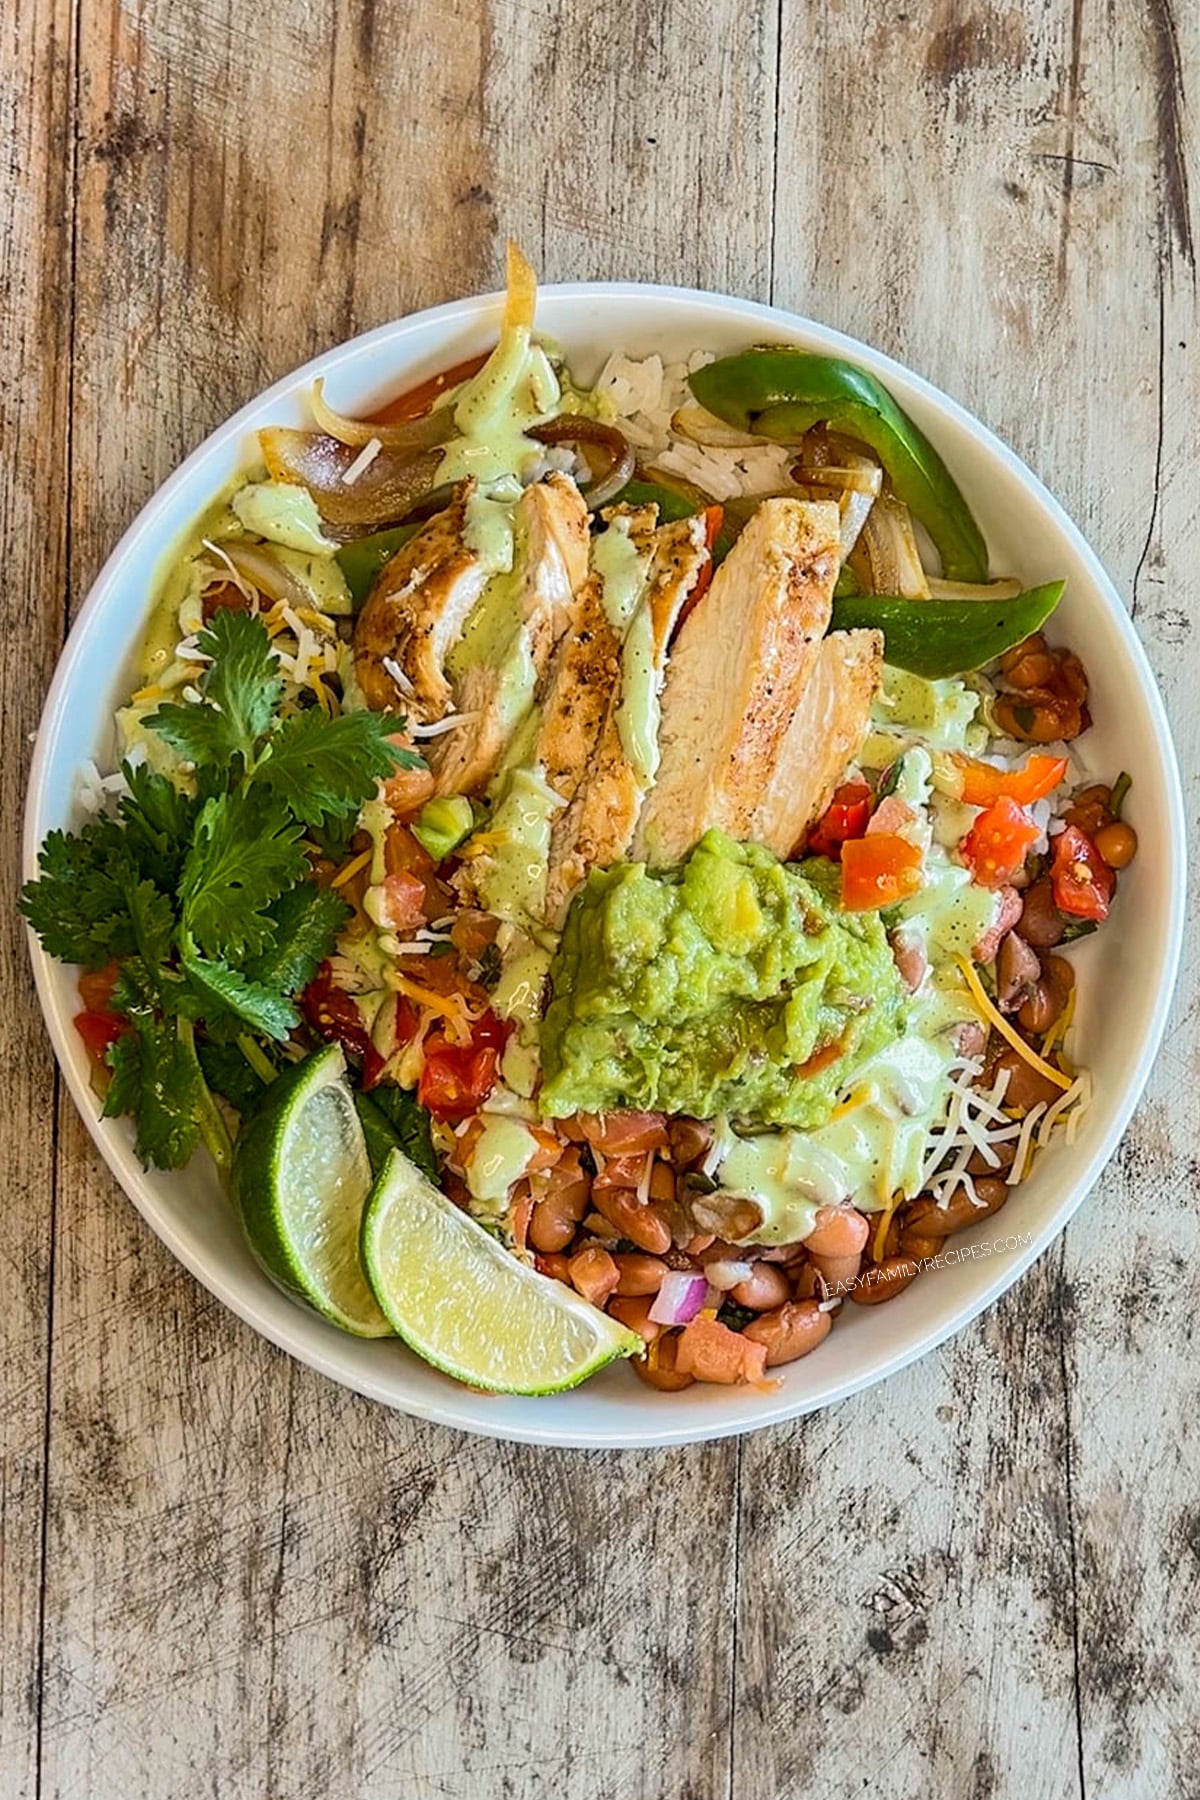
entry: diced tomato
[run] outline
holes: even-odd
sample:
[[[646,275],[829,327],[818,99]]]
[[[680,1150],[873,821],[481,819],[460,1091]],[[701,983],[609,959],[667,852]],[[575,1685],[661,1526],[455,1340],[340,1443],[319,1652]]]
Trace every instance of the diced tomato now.
[[[426,769],[401,769],[382,783],[383,796],[396,819],[405,820],[415,815],[432,796],[436,787],[436,778],[432,772]]]
[[[382,899],[379,906],[379,918],[394,934],[411,931],[425,924],[426,884],[416,875],[404,870],[386,876],[382,885]]]
[[[455,1123],[477,1111],[489,1095],[496,1082],[500,1057],[512,1026],[489,1011],[477,1022],[468,1045],[452,1045],[440,1029],[431,1033],[425,1042],[423,1068],[418,1089],[418,1100],[434,1117]]]
[[[365,1060],[373,1048],[359,1009],[352,996],[333,985],[331,966],[326,961],[300,997],[301,1010],[312,1029],[328,1042],[336,1042],[352,1054]]]
[[[1051,793],[1065,778],[1068,766],[1067,758],[1035,754],[1019,769],[1000,769],[967,756],[954,756],[952,760],[962,779],[961,799],[966,804],[988,808],[1005,796],[1021,806],[1029,806]]]
[[[113,959],[99,971],[84,971],[78,979],[78,991],[85,1010],[90,1013],[107,1013],[111,1011],[111,1001],[120,972],[120,964]]]
[[[485,351],[437,373],[388,402],[368,417],[369,422],[383,424],[400,423],[421,417],[430,412],[443,393],[469,379],[481,369],[491,352]]]
[[[867,910],[889,906],[916,893],[921,885],[922,852],[919,847],[897,835],[880,833],[848,840],[842,845],[842,908],[851,911]]]
[[[1116,882],[1114,873],[1085,832],[1075,826],[1069,826],[1055,840],[1051,876],[1054,903],[1061,913],[1099,922],[1107,917]]]
[[[1005,795],[980,815],[961,844],[961,851],[976,884],[990,889],[1008,885],[1022,869],[1029,851],[1041,834],[1040,829],[1023,809],[1013,800]]]
[[[670,1141],[664,1114],[654,1112],[616,1111],[602,1114],[578,1114],[577,1119],[578,1133],[593,1147],[607,1156],[620,1156],[667,1148]]]
[[[807,847],[810,854],[838,859],[846,842],[861,838],[865,834],[870,818],[873,795],[869,786],[861,782],[850,782],[837,787],[830,804],[810,834]]]
[[[447,890],[440,886],[436,878],[436,864],[408,829],[397,823],[389,827],[385,841],[385,867],[388,876],[403,875],[412,876],[421,882],[424,892],[425,917],[430,918],[440,917],[450,910]]]
[[[73,1022],[91,1057],[99,1064],[104,1064],[108,1048],[130,1029],[129,1021],[117,1014],[103,1011],[84,1011],[76,1015]]]
[[[606,1192],[614,1189],[629,1190],[636,1189],[641,1181],[645,1167],[645,1153],[606,1156],[603,1167],[594,1179],[594,1189],[599,1192]]]

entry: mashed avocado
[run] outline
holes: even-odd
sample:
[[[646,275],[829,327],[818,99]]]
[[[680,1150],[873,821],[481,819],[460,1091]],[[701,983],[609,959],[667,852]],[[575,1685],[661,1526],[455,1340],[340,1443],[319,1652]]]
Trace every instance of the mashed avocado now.
[[[856,1065],[897,1039],[903,1032],[905,999],[882,926],[875,915],[838,912],[836,870],[825,861],[785,866],[761,845],[739,845],[720,832],[710,830],[680,869],[653,873],[636,863],[593,872],[572,904],[550,976],[551,996],[541,1039],[544,1080],[539,1103],[546,1116],[629,1107],[809,1128],[827,1121],[836,1094]]]

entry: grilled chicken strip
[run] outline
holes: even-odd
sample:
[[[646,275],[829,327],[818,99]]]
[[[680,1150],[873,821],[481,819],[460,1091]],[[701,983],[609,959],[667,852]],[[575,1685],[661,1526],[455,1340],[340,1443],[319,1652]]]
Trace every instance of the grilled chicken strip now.
[[[421,723],[436,721],[449,710],[453,691],[444,669],[445,658],[486,586],[490,571],[484,558],[465,541],[466,509],[476,484],[471,479],[461,485],[451,504],[432,519],[387,562],[360,612],[354,635],[356,675],[368,704],[374,710],[401,710]],[[400,680],[387,668],[389,662],[400,671]]]
[[[868,729],[871,707],[882,677],[883,635],[872,629],[833,633],[823,640],[808,682],[782,742],[768,786],[755,813],[749,836],[771,848],[779,857],[788,857],[826,807],[848,763],[858,754]]]
[[[655,698],[661,691],[669,644],[681,612],[710,562],[704,518],[698,515],[662,526],[654,533],[647,582],[621,652],[621,677],[611,696],[584,783],[553,826],[547,893],[547,922],[560,927],[572,894],[593,867],[607,866],[623,857],[629,846],[652,771],[639,768],[629,752],[631,729],[626,710],[640,681]],[[634,658],[646,664],[639,670],[634,665]]]
[[[498,577],[499,627],[489,634],[508,646],[468,667],[457,689],[455,708],[464,722],[429,747],[436,768],[438,794],[476,793],[484,788],[495,773],[564,632],[574,624],[575,597],[587,578],[589,545],[588,511],[576,485],[564,475],[554,472],[525,491],[514,510],[514,577]],[[480,613],[486,612],[494,597],[490,588],[479,602]],[[475,624],[467,621],[468,639]]]
[[[717,825],[741,841],[753,837],[753,820],[777,765],[784,735],[805,688],[831,615],[831,596],[840,560],[839,512],[836,504],[771,498],[759,505],[704,596],[682,625],[668,663],[659,736],[661,758],[656,784],[644,804],[633,840],[632,855],[657,867],[682,861],[706,829]]]

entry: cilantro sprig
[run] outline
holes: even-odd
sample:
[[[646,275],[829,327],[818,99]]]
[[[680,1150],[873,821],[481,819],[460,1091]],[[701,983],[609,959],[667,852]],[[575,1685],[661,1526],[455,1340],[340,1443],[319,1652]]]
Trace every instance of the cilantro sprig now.
[[[111,1006],[125,1027],[107,1054],[112,1074],[104,1114],[134,1118],[138,1153],[147,1166],[180,1168],[203,1140],[223,1172],[232,1153],[228,1132],[209,1086],[238,1099],[255,1090],[233,1073],[235,1055],[261,1075],[272,1060],[259,1041],[282,1043],[301,1021],[294,1002],[332,948],[349,911],[338,895],[313,883],[306,840],[347,838],[363,804],[398,766],[420,766],[420,758],[389,741],[403,721],[371,712],[328,717],[319,709],[285,712],[283,684],[264,624],[252,615],[221,609],[197,642],[207,661],[197,702],[164,704],[144,722],[183,760],[177,782],[145,766],[121,765],[128,789],[114,816],[95,817],[75,833],[51,832],[40,849],[39,876],[22,891],[20,908],[51,956],[92,969],[121,964]]]

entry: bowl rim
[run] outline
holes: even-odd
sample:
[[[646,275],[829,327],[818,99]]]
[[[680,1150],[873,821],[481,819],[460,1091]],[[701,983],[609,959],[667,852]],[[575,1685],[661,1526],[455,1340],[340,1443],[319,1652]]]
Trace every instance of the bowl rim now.
[[[1159,871],[1170,906],[1160,956],[1162,976],[1135,1061],[1124,1077],[1121,1096],[1087,1164],[1067,1180],[1021,1252],[998,1265],[997,1273],[946,1319],[820,1396],[787,1401],[785,1387],[766,1397],[760,1412],[711,1422],[689,1411],[672,1424],[668,1411],[650,1429],[583,1429],[550,1410],[547,1423],[488,1419],[490,1397],[455,1388],[443,1405],[398,1395],[369,1369],[351,1372],[334,1356],[274,1320],[236,1274],[193,1250],[142,1176],[118,1123],[98,1116],[82,1046],[74,1043],[53,1002],[54,962],[26,927],[37,996],[59,1068],[92,1140],[125,1194],[174,1257],[210,1292],[260,1335],[321,1373],[399,1412],[499,1440],[563,1448],[653,1448],[741,1435],[824,1409],[894,1374],[957,1334],[1017,1281],[1062,1231],[1092,1188],[1125,1133],[1160,1049],[1179,971],[1185,912],[1187,860],[1182,784],[1172,734],[1155,676],[1120,592],[1080,530],[1039,477],[989,427],[913,368],[843,332],[785,308],[705,289],[625,281],[589,281],[541,285],[538,301],[643,300],[684,311],[717,308],[750,326],[780,327],[915,391],[927,405],[964,431],[1015,480],[1073,549],[1107,609],[1145,703],[1160,760],[1170,866]],[[408,313],[327,348],[258,392],[192,449],[136,514],[97,574],[63,644],[42,709],[29,773],[23,832],[24,879],[36,874],[52,742],[63,705],[82,673],[91,625],[123,571],[206,462],[243,435],[251,418],[312,380],[373,349],[395,348],[402,379],[404,339],[433,327],[469,326],[503,301],[496,290]]]

